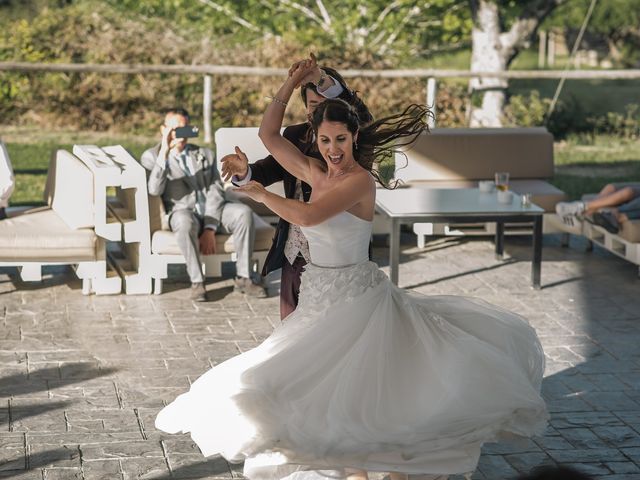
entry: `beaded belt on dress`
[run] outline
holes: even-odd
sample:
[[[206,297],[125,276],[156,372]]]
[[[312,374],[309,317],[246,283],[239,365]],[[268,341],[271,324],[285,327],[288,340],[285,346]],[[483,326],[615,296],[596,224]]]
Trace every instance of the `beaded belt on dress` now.
[[[348,264],[333,266],[328,266],[318,265],[311,262],[308,265],[318,268],[325,269],[339,269],[351,267],[369,262],[369,260],[367,259],[356,263]]]

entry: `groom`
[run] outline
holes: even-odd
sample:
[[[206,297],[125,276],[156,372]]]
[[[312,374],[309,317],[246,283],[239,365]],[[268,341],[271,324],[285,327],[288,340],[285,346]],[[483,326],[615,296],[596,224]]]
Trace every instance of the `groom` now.
[[[300,285],[300,279],[303,268],[310,260],[307,241],[299,227],[280,219],[277,227],[272,246],[267,256],[262,272],[263,276],[282,267],[280,294],[280,314],[282,320],[297,308]],[[237,185],[244,185],[252,179],[266,186],[282,180],[286,198],[308,202],[311,194],[311,187],[286,171],[271,155],[250,165],[246,156],[237,146],[236,153],[227,155],[221,159],[223,177]],[[347,86],[341,75],[333,69],[327,67],[321,68],[317,67],[302,81],[301,96],[305,104],[309,120],[317,106],[327,98],[340,98],[355,106],[362,123],[366,124],[371,122],[373,118],[363,102]],[[288,126],[282,134],[304,154],[322,161],[322,157],[316,147],[310,122]],[[297,63],[291,67],[290,72],[296,67]]]

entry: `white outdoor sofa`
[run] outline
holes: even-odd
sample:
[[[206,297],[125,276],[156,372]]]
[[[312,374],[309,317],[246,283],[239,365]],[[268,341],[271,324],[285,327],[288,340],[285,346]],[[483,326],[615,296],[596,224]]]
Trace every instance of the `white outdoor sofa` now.
[[[170,231],[161,197],[149,195],[149,218],[151,237],[151,246],[152,276],[154,280],[154,293],[158,294],[162,293],[162,282],[168,275],[168,264],[184,264],[185,260],[179,249],[174,234]],[[257,128],[221,128],[215,132],[216,156],[218,160],[228,153],[233,153],[236,145],[246,152],[251,160],[265,157],[268,153],[257,136]],[[234,198],[250,205],[254,211],[255,238],[253,256],[255,271],[259,271],[271,246],[276,229],[269,222],[274,220],[273,214],[261,204],[254,202],[242,195],[228,192],[228,198]],[[219,233],[216,237],[216,254],[201,256],[205,277],[218,277],[222,275],[221,270],[223,262],[236,261],[236,255],[232,236]],[[233,188],[229,183],[226,188]]]
[[[564,224],[557,215],[555,220],[559,228],[570,234],[579,235],[584,236],[589,242],[588,249],[591,250],[594,244],[632,263],[638,267],[638,275],[640,278],[640,219],[627,221],[621,224],[619,232],[615,234],[609,232],[602,227],[594,224],[587,220],[576,220],[575,226],[571,227]],[[621,183],[615,185],[619,187],[630,185],[640,189],[640,183]],[[597,195],[595,194],[587,194],[582,197],[582,201],[588,201]]]
[[[566,194],[548,182],[554,174],[553,137],[544,127],[528,128],[437,128],[427,134],[422,134],[407,152],[395,154],[395,178],[410,188],[466,188],[477,187],[479,180],[493,180],[495,172],[510,172],[509,188],[517,194],[531,193],[532,202],[544,209],[543,228],[545,233],[560,231],[553,219],[556,203],[566,200]],[[414,231],[418,236],[418,243],[424,245],[424,235],[494,235],[495,223],[480,224],[414,224]],[[505,224],[505,234],[524,233],[522,226]]]
[[[120,278],[108,271],[104,242],[95,232],[93,176],[87,167],[75,156],[65,150],[57,150],[52,156],[49,167],[45,193],[46,206],[27,210],[0,222],[0,266],[18,267],[22,281],[40,281],[42,277],[41,267],[51,265],[70,265],[74,267],[76,274],[82,281],[82,290],[85,295],[90,293],[103,294],[116,293],[120,291]]]

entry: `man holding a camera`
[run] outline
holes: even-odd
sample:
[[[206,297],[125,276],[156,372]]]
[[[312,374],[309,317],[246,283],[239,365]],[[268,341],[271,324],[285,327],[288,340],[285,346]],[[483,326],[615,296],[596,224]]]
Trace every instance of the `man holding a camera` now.
[[[216,232],[233,234],[235,250],[237,254],[235,290],[256,297],[266,297],[266,289],[251,278],[250,267],[255,234],[251,207],[243,204],[227,201],[225,192],[213,153],[210,149],[188,143],[188,138],[197,137],[197,128],[189,125],[189,114],[184,108],[174,108],[167,111],[161,130],[161,143],[144,152],[141,159],[143,166],[149,170],[148,188],[150,195],[161,195],[168,215],[170,228],[175,233],[178,245],[185,258],[187,270],[191,280],[191,298],[196,301],[206,301],[206,296],[200,254],[208,255],[216,253]]]

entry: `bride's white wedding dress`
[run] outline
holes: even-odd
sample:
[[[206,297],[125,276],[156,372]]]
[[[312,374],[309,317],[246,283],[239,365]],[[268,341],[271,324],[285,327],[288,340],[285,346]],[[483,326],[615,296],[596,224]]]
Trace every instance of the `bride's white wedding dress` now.
[[[219,453],[232,462],[245,460],[245,475],[251,478],[341,477],[345,467],[374,471],[392,471],[419,474],[450,474],[474,471],[482,443],[515,436],[530,436],[543,430],[548,416],[540,392],[545,357],[535,332],[522,317],[476,299],[454,296],[426,296],[397,288],[367,257],[372,224],[345,211],[317,226],[302,228],[309,242],[312,264],[303,272],[299,306],[260,346],[216,366],[193,383],[192,388],[158,413],[156,427],[168,433],[189,432],[205,456]]]

